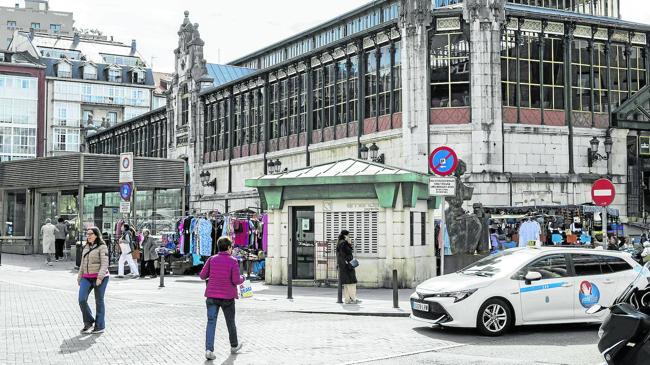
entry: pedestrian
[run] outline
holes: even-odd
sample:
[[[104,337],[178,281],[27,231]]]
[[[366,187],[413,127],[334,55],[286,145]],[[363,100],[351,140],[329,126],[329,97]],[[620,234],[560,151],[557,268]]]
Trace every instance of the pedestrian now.
[[[77,279],[79,287],[79,303],[83,318],[84,326],[81,331],[82,334],[90,333],[95,334],[103,333],[105,329],[105,310],[104,297],[109,278],[109,274],[108,267],[109,263],[108,250],[107,246],[102,239],[100,231],[97,227],[93,227],[87,230],[87,240],[82,252],[82,257]],[[88,304],[88,299],[91,289],[94,293],[96,306],[96,317],[93,318],[92,312]]]
[[[156,270],[154,265],[155,261],[158,257],[156,250],[158,247],[154,238],[150,236],[150,231],[146,227],[143,231],[142,249],[143,247],[143,260],[145,263],[145,269],[141,273],[142,277],[143,276],[148,273],[152,278],[156,278]]]
[[[496,252],[500,251],[499,250],[499,241],[496,229],[492,228],[490,228],[489,233],[490,231],[490,235],[491,251]]]
[[[343,230],[339,233],[337,248],[337,263],[339,271],[339,275],[340,281],[343,286],[343,296],[345,304],[357,304],[362,302],[356,298],[356,287],[357,281],[355,267],[350,263],[354,260],[353,253],[353,248],[349,239],[349,231]]]
[[[119,249],[121,253],[118,262],[118,277],[120,278],[124,276],[124,262],[128,263],[130,270],[130,275],[133,277],[139,277],[138,268],[133,259],[132,255],[135,245],[135,240],[136,240],[134,231],[129,225],[125,223],[122,227],[122,235],[118,242]]]
[[[237,286],[241,284],[245,281],[245,277],[240,274],[238,261],[232,256],[232,242],[230,238],[225,236],[218,239],[217,244],[219,254],[209,257],[199,275],[202,280],[206,280],[206,287],[205,292],[207,311],[206,342],[205,345],[206,351],[205,355],[207,360],[214,360],[216,357],[214,353],[214,346],[217,315],[221,308],[223,311],[228,331],[232,354],[237,353],[242,348],[242,343],[238,341],[235,319],[235,300],[238,296]]]
[[[51,223],[51,219],[47,218],[44,225],[41,228],[41,234],[42,240],[43,252],[46,256],[46,261],[47,265],[52,266],[52,257],[55,253],[55,236],[58,231],[57,227]]]
[[[609,238],[608,243],[607,249],[610,250],[614,250],[619,251],[618,240],[616,236],[612,234]]]
[[[57,232],[55,232],[55,261],[59,262],[59,259],[63,259],[63,255],[66,238],[68,231],[67,225],[62,217],[58,217],[58,223],[56,224]]]

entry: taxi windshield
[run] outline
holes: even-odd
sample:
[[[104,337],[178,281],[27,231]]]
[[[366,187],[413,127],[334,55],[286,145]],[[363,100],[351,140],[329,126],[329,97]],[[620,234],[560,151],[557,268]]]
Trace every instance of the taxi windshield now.
[[[484,258],[474,263],[459,271],[460,274],[490,277],[494,276],[500,273],[504,273],[508,274],[513,272],[520,267],[522,263],[527,262],[529,258],[536,256],[538,252],[533,252],[529,250],[507,250]]]

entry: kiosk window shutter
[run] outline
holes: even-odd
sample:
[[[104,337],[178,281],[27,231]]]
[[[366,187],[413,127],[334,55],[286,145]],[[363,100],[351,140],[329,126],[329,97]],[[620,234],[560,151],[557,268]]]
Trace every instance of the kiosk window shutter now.
[[[345,229],[351,232],[350,236],[353,242],[356,253],[371,254],[378,254],[378,212],[324,212],[324,219],[326,230],[324,235],[326,240],[332,243],[334,249],[340,231]]]

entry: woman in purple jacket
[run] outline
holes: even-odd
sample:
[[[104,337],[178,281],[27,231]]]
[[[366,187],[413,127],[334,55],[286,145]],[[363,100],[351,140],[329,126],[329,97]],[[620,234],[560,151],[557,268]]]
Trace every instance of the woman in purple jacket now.
[[[228,237],[220,237],[217,243],[219,253],[209,258],[206,262],[200,274],[201,280],[207,280],[205,293],[208,319],[206,330],[206,358],[213,361],[216,357],[214,353],[214,346],[216,322],[217,317],[220,307],[223,311],[228,329],[231,348],[231,353],[234,354],[240,350],[242,346],[241,342],[238,342],[235,320],[235,300],[238,296],[237,286],[244,282],[245,277],[240,274],[238,261],[231,256],[232,250],[232,240]]]

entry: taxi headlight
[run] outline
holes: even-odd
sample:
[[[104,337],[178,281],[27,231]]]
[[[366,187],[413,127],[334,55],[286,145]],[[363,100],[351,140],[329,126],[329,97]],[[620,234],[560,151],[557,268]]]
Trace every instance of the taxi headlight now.
[[[466,290],[450,292],[439,293],[428,295],[428,297],[439,297],[454,298],[454,303],[456,303],[465,299],[478,290],[476,289],[469,289],[471,290]]]

